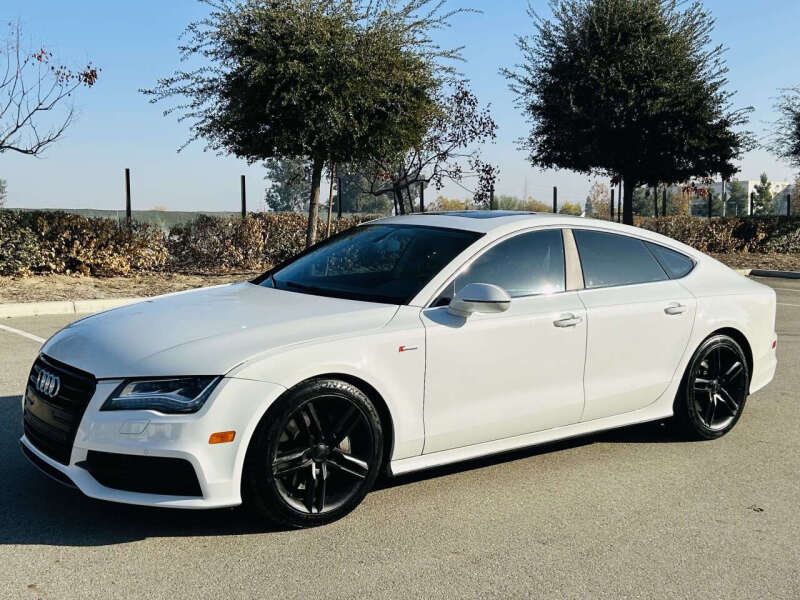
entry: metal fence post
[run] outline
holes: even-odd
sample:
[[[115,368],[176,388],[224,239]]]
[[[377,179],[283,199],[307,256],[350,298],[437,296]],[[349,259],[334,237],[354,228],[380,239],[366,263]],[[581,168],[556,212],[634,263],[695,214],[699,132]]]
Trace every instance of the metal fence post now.
[[[753,216],[754,212],[754,210],[755,192],[751,192],[750,199],[750,205],[749,216]]]
[[[791,217],[791,194],[787,192],[787,217]]]
[[[246,216],[246,182],[245,175],[241,175],[240,180],[241,207],[241,217],[244,219]]]
[[[666,186],[665,186],[662,191],[662,216],[667,216],[667,190]]]
[[[343,211],[343,189],[344,189],[341,175],[338,178],[338,188],[337,192],[338,202],[338,219],[341,220]]]
[[[495,206],[495,189],[493,184],[490,189],[490,195],[489,206],[490,210],[494,210]]]
[[[657,187],[654,186],[653,191],[654,211],[654,215],[656,218],[659,216],[658,212],[658,202]]]
[[[712,214],[713,206],[712,208],[713,198],[713,193],[709,188],[707,191],[708,198],[707,202],[708,206],[708,218],[710,219],[712,218]]]
[[[126,205],[126,222],[129,227],[132,219],[131,210],[131,197],[130,174],[130,169],[125,167],[125,183]]]
[[[613,221],[615,216],[615,190],[612,186],[610,200],[610,217],[611,221]]]
[[[555,215],[558,211],[557,204],[557,194],[558,196],[557,190],[557,186],[553,186],[553,212]]]

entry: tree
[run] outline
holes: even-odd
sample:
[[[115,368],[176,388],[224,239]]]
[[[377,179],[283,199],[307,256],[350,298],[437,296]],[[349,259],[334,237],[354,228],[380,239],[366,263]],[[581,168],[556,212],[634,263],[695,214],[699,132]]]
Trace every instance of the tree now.
[[[586,217],[606,220],[610,219],[610,193],[607,185],[600,182],[595,182],[591,187],[585,202],[585,213]]]
[[[267,173],[265,177],[270,183],[265,192],[265,203],[273,212],[297,212],[307,209],[311,186],[311,168],[307,161],[300,159],[269,159],[264,163]]]
[[[554,17],[548,21],[529,9],[534,28],[533,35],[517,37],[524,63],[502,71],[532,127],[523,142],[531,163],[542,168],[561,168],[608,177],[621,177],[624,182],[624,223],[632,224],[634,190],[641,184],[652,186],[719,174],[726,180],[738,171],[735,162],[752,144],[752,135],[735,130],[746,123],[751,108],[732,109],[731,97],[725,90],[727,83],[723,47],[710,45],[714,20],[698,1],[686,4],[677,0],[550,0]]]
[[[418,191],[421,185],[427,187],[431,185],[439,192],[447,182],[455,183],[471,192],[476,203],[483,206],[487,203],[497,175],[497,168],[481,159],[479,145],[495,140],[497,126],[491,115],[490,108],[481,106],[476,96],[463,81],[457,81],[451,86],[444,87],[437,95],[435,111],[421,143],[413,145],[405,153],[373,158],[363,170],[368,173],[369,187],[368,192],[376,195],[393,194],[399,214],[406,213],[406,201],[413,213],[414,191]],[[464,187],[468,181],[474,181],[474,189],[470,190]]]
[[[749,200],[747,194],[747,188],[740,181],[731,181],[727,187],[727,201],[726,212],[727,216],[744,215],[748,214],[748,204]]]
[[[73,70],[57,62],[52,52],[42,46],[34,50],[25,50],[20,43],[21,29],[18,24],[10,24],[6,40],[0,40],[0,154],[11,151],[26,155],[37,156],[60,138],[75,119],[74,107],[68,104],[68,100],[79,87],[92,87],[98,79],[98,69],[89,62],[83,69]]]
[[[769,146],[773,153],[793,166],[800,169],[800,86],[782,90],[774,107],[779,116],[778,120],[774,124],[774,129],[771,142]]]
[[[0,179],[0,209],[4,208],[7,200],[7,183],[5,179]]]
[[[377,156],[390,156],[420,143],[435,108],[435,95],[448,68],[441,61],[459,56],[457,50],[442,50],[430,40],[431,31],[447,25],[450,17],[458,11],[443,12],[444,2],[428,0],[374,0],[200,0],[211,7],[210,15],[188,25],[180,50],[183,60],[197,59],[201,63],[196,69],[176,71],[172,76],[160,79],[154,89],[142,90],[153,101],[185,99],[166,110],[166,114],[176,111],[191,122],[191,135],[187,143],[203,138],[208,149],[235,155],[253,162],[276,158],[307,160],[311,166],[307,245],[315,242],[323,165],[362,162]]]
[[[760,177],[760,183],[755,185],[755,193],[753,205],[753,215],[766,215],[775,214],[776,210],[773,200],[773,195],[771,189],[771,184],[766,173],[762,173]]]
[[[565,214],[577,216],[581,216],[583,213],[581,206],[577,203],[565,202],[562,206],[559,211],[560,214]]]

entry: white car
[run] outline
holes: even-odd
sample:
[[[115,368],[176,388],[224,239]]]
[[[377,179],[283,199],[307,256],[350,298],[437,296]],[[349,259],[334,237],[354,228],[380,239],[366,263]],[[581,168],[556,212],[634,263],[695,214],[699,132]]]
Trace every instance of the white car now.
[[[142,505],[201,509],[246,504],[270,520],[297,527],[328,523],[354,509],[382,472],[395,475],[568,437],[671,417],[691,436],[708,440],[727,433],[740,418],[747,396],[770,382],[776,370],[775,293],[690,247],[649,231],[612,223],[557,215],[487,211],[400,216],[369,222],[323,242],[253,281],[168,295],[91,316],[71,324],[46,342],[31,372],[23,402],[23,453],[45,472],[95,498]]]

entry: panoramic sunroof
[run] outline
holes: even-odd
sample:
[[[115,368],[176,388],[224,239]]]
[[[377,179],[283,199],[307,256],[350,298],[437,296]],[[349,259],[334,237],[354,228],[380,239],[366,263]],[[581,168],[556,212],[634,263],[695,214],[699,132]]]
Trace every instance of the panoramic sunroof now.
[[[529,211],[493,210],[487,211],[475,210],[473,211],[459,211],[428,213],[426,214],[435,214],[447,216],[453,216],[477,219],[485,219],[530,214],[537,214]]]

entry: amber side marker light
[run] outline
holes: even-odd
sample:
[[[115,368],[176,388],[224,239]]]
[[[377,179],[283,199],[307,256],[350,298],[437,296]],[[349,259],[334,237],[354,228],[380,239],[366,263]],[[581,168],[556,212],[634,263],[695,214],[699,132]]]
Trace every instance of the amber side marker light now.
[[[209,440],[209,444],[213,444],[228,443],[233,441],[235,437],[235,431],[227,431],[223,432],[217,432],[210,435]]]

